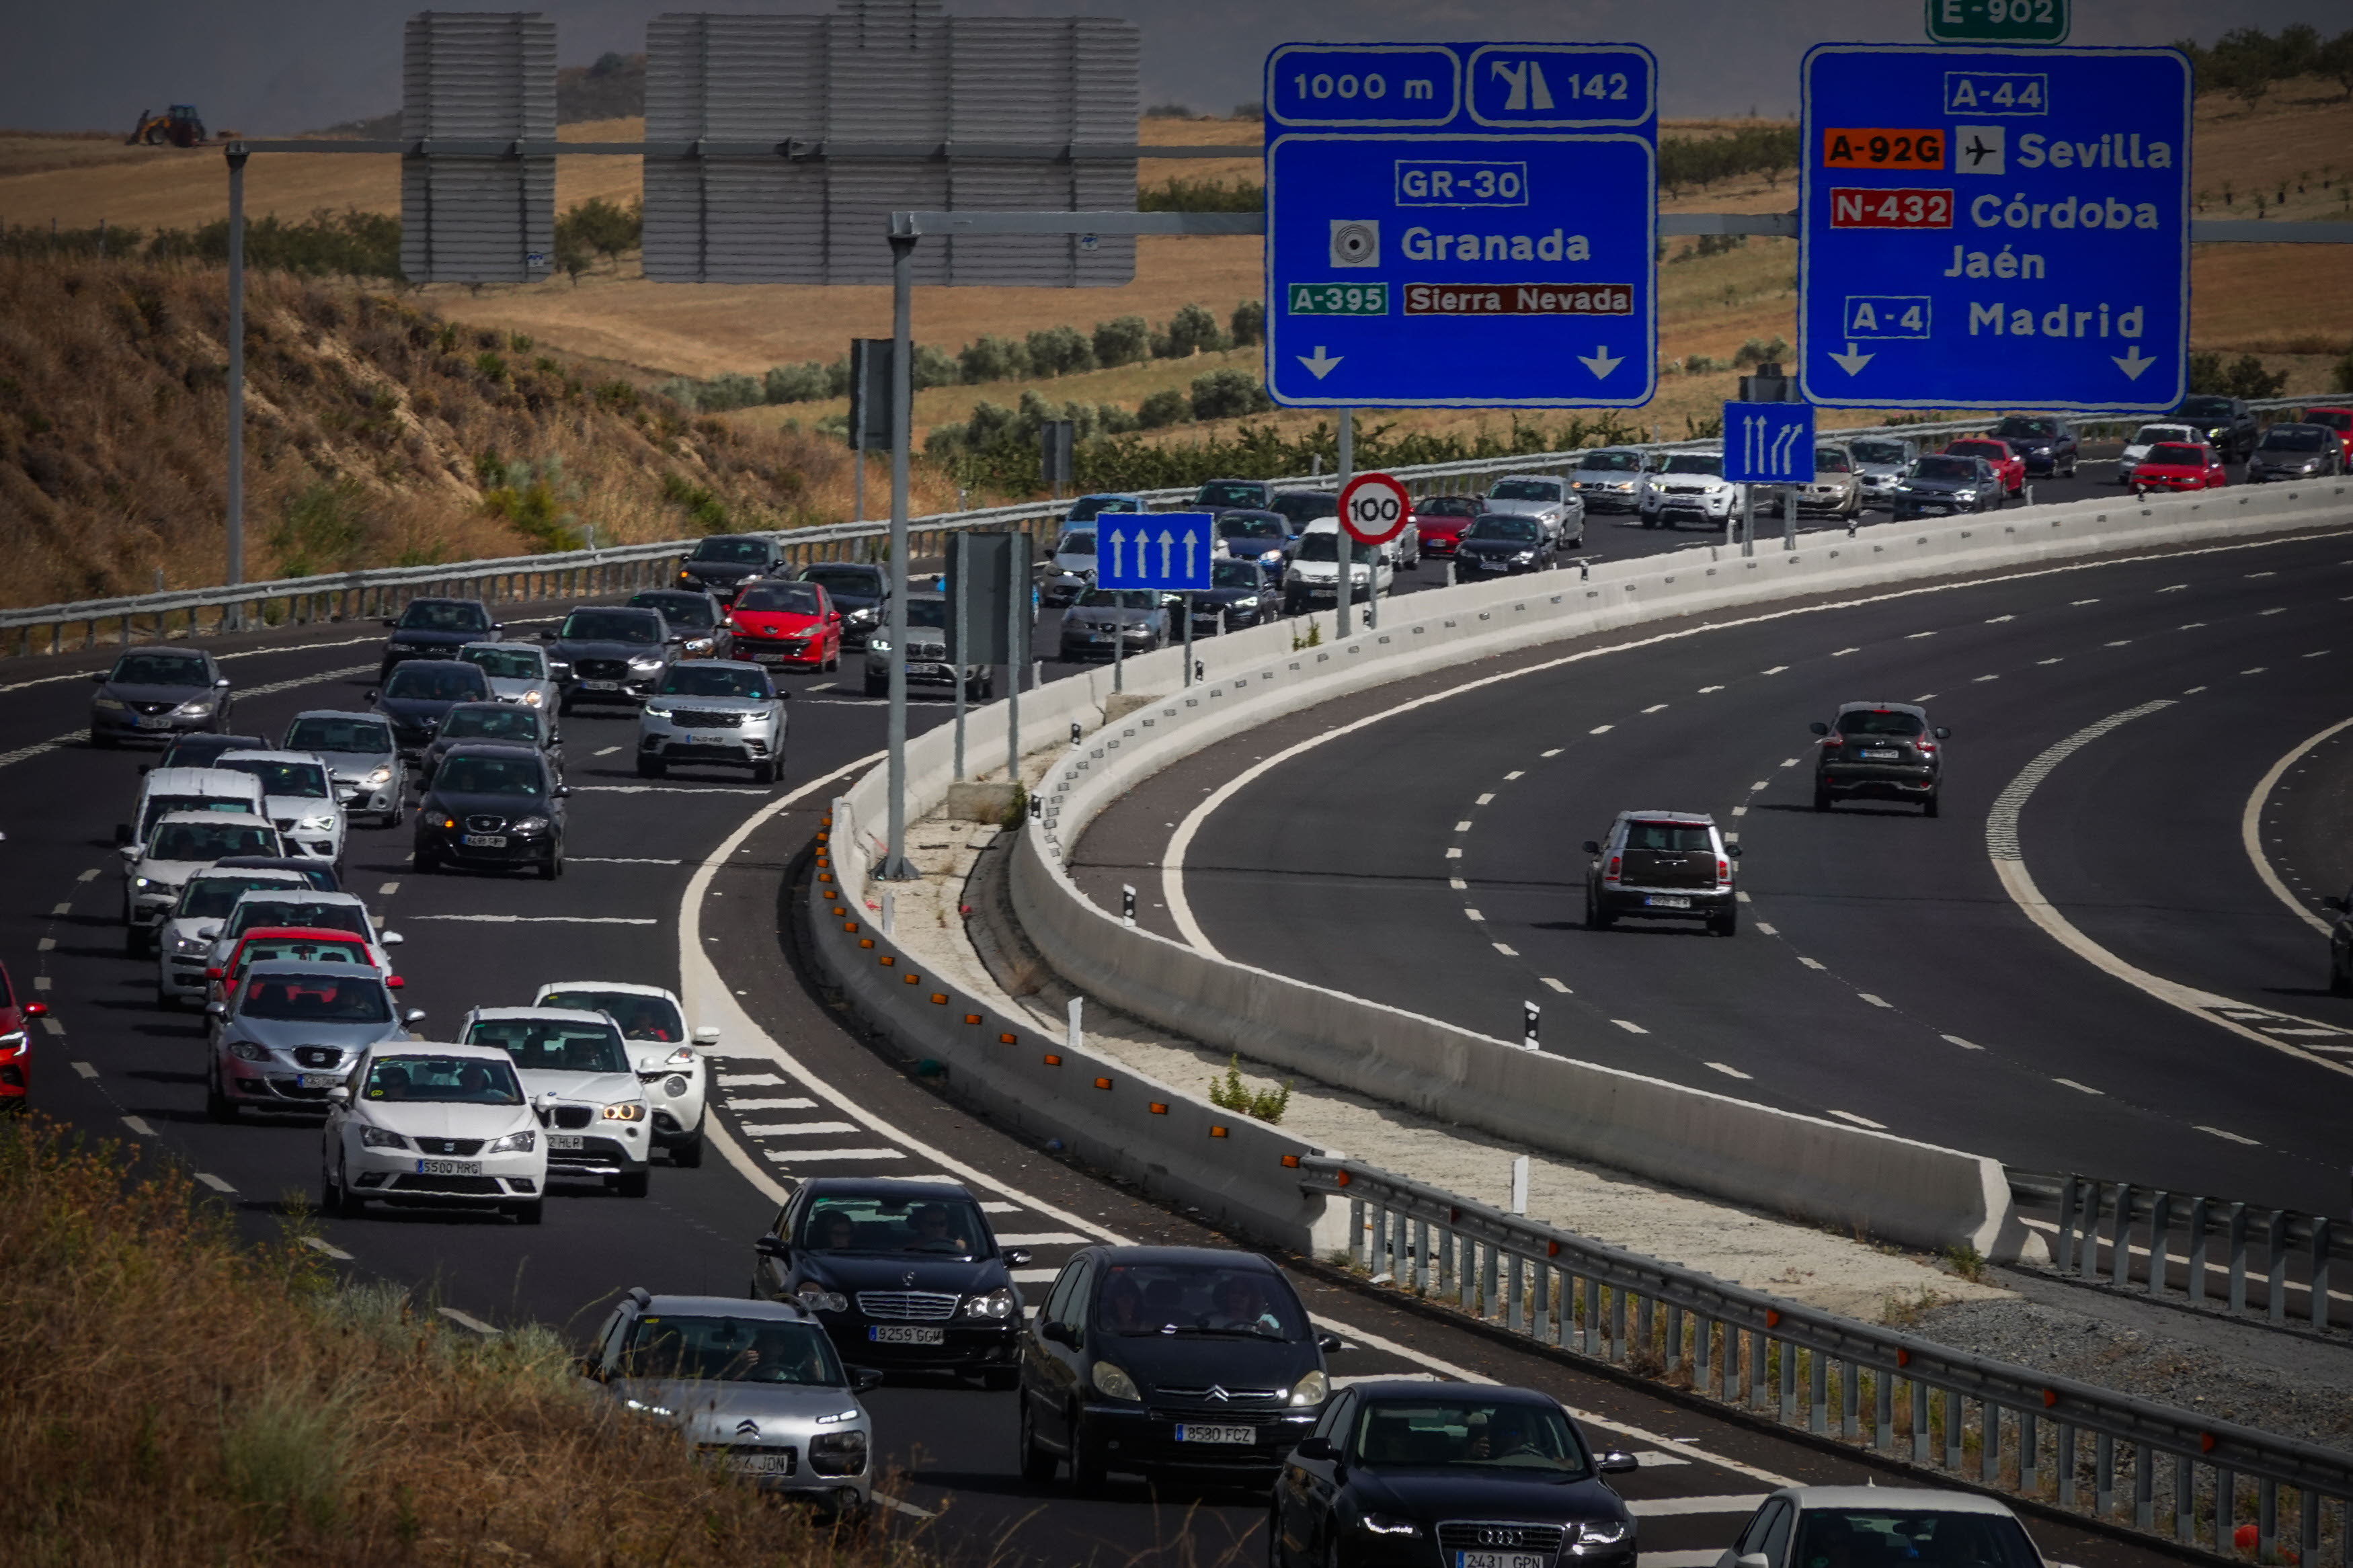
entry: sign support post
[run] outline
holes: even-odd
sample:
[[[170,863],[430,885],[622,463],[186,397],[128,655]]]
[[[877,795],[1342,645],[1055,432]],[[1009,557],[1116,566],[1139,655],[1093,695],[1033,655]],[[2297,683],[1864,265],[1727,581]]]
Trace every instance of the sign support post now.
[[[892,372],[892,486],[888,582],[891,595],[887,635],[890,640],[888,752],[888,840],[880,877],[887,880],[912,880],[916,874],[905,857],[907,689],[905,665],[909,534],[909,447],[911,426],[912,271],[916,236],[893,234],[889,237],[892,254],[893,351]]]
[[[1798,490],[1796,486],[1782,486],[1780,490],[1783,529],[1783,542],[1785,551],[1794,551],[1797,547],[1797,539]]]
[[[1194,598],[1192,592],[1188,590],[1183,595],[1183,616],[1184,622],[1183,643],[1184,673],[1183,685],[1189,688],[1194,682],[1193,640]]]
[[[951,542],[950,574],[955,584],[955,595],[953,642],[949,651],[955,680],[952,778],[959,783],[965,779],[967,687],[964,673],[966,664],[967,631],[966,622],[969,612],[967,573],[970,565],[969,533],[959,532]]]
[[[1008,551],[1008,619],[1006,653],[1008,749],[1007,764],[1008,784],[1017,785],[1020,783],[1019,694],[1031,641],[1028,635],[1030,582],[1028,534],[1011,532]]]
[[[1335,640],[1345,640],[1349,634],[1350,605],[1353,594],[1353,549],[1350,537],[1344,528],[1335,546],[1338,557],[1335,582]],[[1345,405],[1337,410],[1337,483],[1344,495],[1354,476],[1354,407]]]

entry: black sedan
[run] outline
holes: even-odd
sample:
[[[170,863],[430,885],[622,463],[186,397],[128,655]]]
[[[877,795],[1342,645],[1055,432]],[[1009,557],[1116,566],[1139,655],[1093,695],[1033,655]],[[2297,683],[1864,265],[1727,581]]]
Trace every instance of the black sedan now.
[[[381,655],[378,680],[383,683],[400,661],[417,658],[453,659],[460,647],[470,643],[500,640],[503,629],[481,601],[469,599],[421,598],[409,602],[399,616],[383,621],[391,633]]]
[[[656,689],[684,642],[657,609],[620,607],[582,607],[572,610],[555,632],[544,634],[552,671],[560,688],[560,711],[569,713],[578,700],[638,702]]]
[[[1518,574],[1548,569],[1556,565],[1556,551],[1552,539],[1534,517],[1513,514],[1485,513],[1477,518],[1460,538],[1454,549],[1458,579]]]
[[[1990,510],[2000,506],[2004,499],[2004,484],[1990,464],[1981,458],[1937,454],[1919,457],[1889,495],[1894,521]]]
[[[158,649],[124,652],[109,670],[90,676],[99,688],[90,700],[90,743],[97,748],[111,747],[123,738],[150,738],[167,741],[176,733],[225,730],[232,704],[228,680],[207,653],[185,649]]]
[[[431,742],[444,716],[456,703],[491,700],[494,695],[483,669],[470,663],[413,660],[396,667],[381,689],[369,691],[366,700],[391,721],[396,743],[404,753],[417,754]]]
[[[674,585],[681,589],[709,592],[723,603],[731,601],[745,582],[778,573],[785,563],[784,550],[776,541],[757,536],[717,535],[700,540],[693,552],[681,561]]]
[[[836,562],[813,564],[798,573],[796,580],[821,585],[843,618],[842,647],[847,649],[861,648],[879,626],[888,596],[888,580],[882,567],[871,564]]]
[[[1024,1310],[1009,1270],[1029,1261],[1027,1251],[1001,1249],[973,1196],[959,1184],[871,1178],[812,1178],[800,1183],[767,1232],[754,1240],[753,1296],[797,1302],[821,1322],[842,1357],[886,1371],[956,1373],[976,1377],[988,1388],[1009,1389],[1017,1378]]]
[[[626,602],[628,607],[655,609],[662,614],[670,629],[682,637],[681,658],[733,659],[734,656],[733,630],[725,607],[712,594],[702,590],[654,589],[638,592]]]
[[[470,742],[448,751],[417,808],[413,853],[415,869],[422,875],[453,865],[499,868],[525,866],[551,881],[563,874],[566,789],[544,753],[533,748]]]
[[[1630,1568],[1634,1560],[1634,1516],[1602,1478],[1635,1468],[1633,1457],[1613,1449],[1596,1456],[1556,1398],[1526,1389],[1399,1382],[1361,1383],[1343,1391],[1276,1479],[1267,1523],[1272,1568],[1367,1568],[1441,1563],[1449,1568],[1510,1568],[1557,1563]]]
[[[1211,587],[1190,594],[1195,636],[1253,626],[1271,617],[1280,597],[1279,577],[1253,560],[1219,560],[1211,563]]]
[[[2246,479],[2257,483],[2300,479],[2337,474],[2342,471],[2343,445],[2337,432],[2324,425],[2300,424],[2276,424],[2266,429],[2253,449],[2247,465]]]
[[[2001,420],[1989,435],[2006,441],[2020,454],[2029,475],[2042,474],[2055,478],[2074,478],[2080,458],[2080,437],[2073,426],[2064,420],[2047,416],[2010,416]]]
[[[541,708],[494,700],[459,702],[446,712],[420,759],[419,780],[427,786],[448,752],[464,743],[484,741],[548,752],[561,774],[561,758],[554,750],[560,741],[553,716]]]

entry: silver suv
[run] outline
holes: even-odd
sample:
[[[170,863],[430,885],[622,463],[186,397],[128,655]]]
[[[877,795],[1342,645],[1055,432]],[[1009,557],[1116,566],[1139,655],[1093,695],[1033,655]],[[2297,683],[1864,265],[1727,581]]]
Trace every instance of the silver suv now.
[[[1594,858],[1588,868],[1586,901],[1586,925],[1604,931],[1622,916],[1705,921],[1710,933],[1726,937],[1737,934],[1736,866],[1740,847],[1727,842],[1708,815],[1667,811],[1620,812],[1606,842],[1587,841],[1582,847]]]
[[[907,645],[903,651],[908,686],[923,685],[953,688],[957,679],[955,667],[948,660],[946,597],[939,593],[910,593],[906,605]],[[891,647],[887,617],[866,643],[863,686],[868,698],[888,695],[891,661],[896,651]],[[987,666],[967,663],[962,670],[968,698],[985,700],[994,693],[993,674]]]
[[[777,689],[767,671],[754,664],[733,661],[683,661],[671,664],[640,710],[636,770],[640,777],[662,778],[672,763],[706,763],[749,767],[755,784],[772,784],[782,774],[786,723],[783,703],[790,693]]]

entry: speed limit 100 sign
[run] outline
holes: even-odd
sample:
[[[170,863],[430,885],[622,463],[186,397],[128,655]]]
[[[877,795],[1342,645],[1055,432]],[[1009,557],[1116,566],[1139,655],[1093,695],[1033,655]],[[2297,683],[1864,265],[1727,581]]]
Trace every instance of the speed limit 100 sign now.
[[[1368,544],[1381,544],[1396,537],[1403,529],[1409,512],[1409,499],[1404,486],[1388,475],[1376,472],[1358,475],[1343,489],[1339,500],[1339,521],[1343,528],[1356,541]]]

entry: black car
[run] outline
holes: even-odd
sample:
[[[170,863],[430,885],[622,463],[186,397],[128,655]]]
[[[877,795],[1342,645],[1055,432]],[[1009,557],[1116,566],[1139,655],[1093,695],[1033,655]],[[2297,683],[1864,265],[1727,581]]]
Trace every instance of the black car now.
[[[212,766],[217,757],[229,751],[275,749],[267,738],[212,732],[182,732],[170,740],[153,767],[160,768]],[[139,770],[142,775],[149,770],[143,763]]]
[[[1271,569],[1254,560],[1219,560],[1211,563],[1211,587],[1189,594],[1195,635],[1212,634],[1257,626],[1272,616],[1280,596],[1279,567]]]
[[[1340,1348],[1337,1337],[1315,1331],[1288,1279],[1271,1262],[1255,1254],[1220,1249],[1165,1247],[1097,1247],[1082,1251],[1064,1265],[1024,1341],[1020,1376],[1018,1462],[1025,1480],[1045,1483],[1066,1460],[1076,1489],[1099,1489],[1109,1471],[1183,1471],[1263,1483],[1322,1415],[1330,1390],[1324,1352]]]
[[[423,598],[411,601],[397,618],[386,618],[383,624],[392,632],[381,655],[378,683],[385,683],[398,662],[410,659],[450,659],[467,643],[500,640],[503,629],[481,601],[469,599]]]
[[[1918,801],[1927,817],[1939,816],[1942,755],[1940,742],[1950,736],[1948,728],[1930,725],[1925,709],[1908,702],[1859,701],[1841,704],[1832,722],[1814,721],[1810,727],[1819,741],[1812,802],[1816,812],[1828,811],[1839,797],[1862,796]]]
[[[1453,551],[1458,578],[1519,574],[1552,568],[1556,563],[1554,542],[1540,522],[1531,516],[1491,512],[1480,515],[1457,541]]]
[[[1215,512],[1232,508],[1267,510],[1272,507],[1275,498],[1272,484],[1263,480],[1213,479],[1198,487],[1192,504],[1194,508]]]
[[[2169,416],[2170,420],[2190,425],[2226,463],[2242,460],[2253,451],[2259,436],[2259,420],[2243,400],[2232,397],[2203,395],[2185,397]]]
[[[1628,811],[1618,816],[1606,840],[1584,842],[1583,848],[1591,857],[1587,874],[1585,924],[1588,930],[1605,931],[1624,918],[1704,921],[1710,934],[1733,938],[1738,931],[1738,895],[1736,872],[1742,847],[1726,839],[1708,815],[1669,811]]]
[[[560,711],[569,713],[578,700],[639,702],[659,684],[684,641],[657,609],[622,607],[582,607],[572,610],[555,631],[544,635],[553,674],[560,689]]]
[[[424,791],[416,817],[413,862],[418,874],[438,871],[446,864],[491,868],[530,867],[549,880],[563,875],[566,789],[547,756],[537,749],[484,742],[470,742],[451,749],[443,758],[432,784]]]
[[[2329,987],[2331,994],[2341,996],[2353,995],[2353,891],[2344,898],[2329,897],[2322,899],[2323,906],[2331,912]]]
[[[881,566],[853,563],[821,563],[803,569],[795,579],[821,585],[843,619],[842,634],[844,649],[861,648],[879,625],[889,593],[888,578]]]
[[[232,855],[226,859],[213,861],[214,869],[223,871],[290,871],[323,893],[341,893],[343,889],[343,879],[336,875],[332,861],[312,859],[307,855]]]
[[[528,747],[548,752],[561,776],[561,760],[553,750],[560,742],[552,716],[542,709],[515,703],[477,700],[456,703],[447,710],[420,759],[419,781],[428,787],[438,766],[452,749],[461,743],[482,742]]]
[[[658,589],[638,592],[627,601],[628,607],[650,608],[660,612],[670,627],[683,637],[681,658],[731,659],[735,657],[733,627],[727,618],[727,607],[709,592],[700,590]]]
[[[1933,454],[1918,458],[1890,494],[1891,516],[1897,521],[1993,510],[2001,504],[2004,495],[2003,482],[1989,462],[1981,458]]]
[[[2080,441],[2077,432],[2067,421],[2047,416],[2011,416],[2004,418],[1989,434],[2007,442],[2021,456],[2028,475],[2041,474],[2057,478],[2074,478],[2080,457]]]
[[[1637,1459],[1614,1448],[1596,1455],[1556,1399],[1532,1390],[1385,1379],[1353,1385],[1334,1397],[1315,1430],[1294,1448],[1274,1483],[1269,1519],[1271,1568],[1370,1568],[1556,1563],[1630,1568],[1636,1559],[1636,1524],[1630,1509],[1602,1477],[1636,1470]]]
[[[1279,512],[1266,510],[1235,509],[1218,514],[1215,531],[1224,540],[1229,559],[1254,562],[1280,572],[1296,541],[1300,528]]]
[[[1279,492],[1264,504],[1263,510],[1271,511],[1285,520],[1294,542],[1310,522],[1338,516],[1338,497],[1336,492],[1312,490]]]
[[[783,546],[770,539],[746,535],[714,535],[700,541],[692,552],[681,561],[675,583],[678,588],[708,591],[723,603],[731,602],[744,582],[778,573],[785,563]]]
[[[963,1185],[948,1182],[818,1177],[800,1182],[767,1232],[755,1238],[752,1296],[797,1302],[823,1325],[843,1359],[889,1371],[967,1374],[997,1390],[1017,1383],[1024,1318],[1022,1300],[1008,1270],[1029,1263],[1027,1251],[1000,1248],[979,1205]]]
[[[480,667],[465,662],[411,660],[395,668],[380,690],[369,690],[365,699],[391,721],[396,744],[406,753],[416,754],[430,743],[444,715],[457,703],[491,700],[493,696],[487,675]]]
[[[225,731],[232,706],[228,679],[207,653],[188,649],[146,649],[122,653],[109,670],[94,672],[89,677],[99,688],[90,700],[90,741],[93,747],[109,748],[125,738],[166,740],[187,731]]]
[[[2273,482],[2337,474],[2342,471],[2343,444],[2336,429],[2316,424],[2280,424],[2266,427],[2248,460],[2246,478],[2251,482]]]

